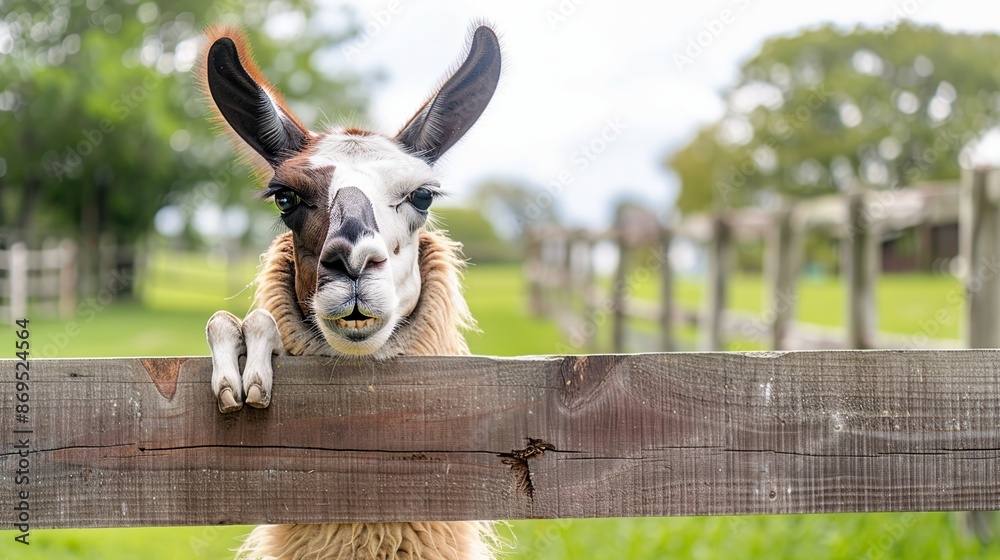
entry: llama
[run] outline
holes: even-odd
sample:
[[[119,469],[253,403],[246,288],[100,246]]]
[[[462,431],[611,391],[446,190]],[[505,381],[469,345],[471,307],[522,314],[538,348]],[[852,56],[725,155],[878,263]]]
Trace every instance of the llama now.
[[[255,308],[242,320],[224,311],[211,316],[206,329],[213,365],[211,386],[222,414],[239,410],[244,406],[267,408],[272,398],[272,354],[368,357],[379,360],[401,355],[469,354],[461,331],[474,326],[458,284],[463,263],[459,246],[442,233],[425,228],[433,198],[442,191],[432,166],[465,134],[486,108],[496,88],[500,72],[500,48],[495,32],[483,24],[472,31],[466,59],[393,138],[353,128],[315,133],[304,128],[254,64],[248,42],[240,31],[224,27],[209,29],[207,47],[200,58],[199,79],[214,108],[216,117],[267,181],[262,197],[272,198],[290,232],[279,235],[264,255],[256,281]],[[492,525],[479,522],[426,522],[259,526],[252,531],[237,555],[242,558],[289,559],[482,559],[491,557]],[[241,375],[238,359],[247,356]]]

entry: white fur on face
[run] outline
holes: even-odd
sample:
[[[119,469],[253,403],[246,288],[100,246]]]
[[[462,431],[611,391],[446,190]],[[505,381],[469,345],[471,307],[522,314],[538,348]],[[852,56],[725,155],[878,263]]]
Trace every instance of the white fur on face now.
[[[427,218],[406,200],[416,188],[427,187],[436,192],[438,188],[431,166],[422,160],[404,153],[393,141],[381,136],[362,136],[335,131],[323,137],[317,143],[308,162],[314,167],[335,166],[329,192],[328,207],[332,203],[339,190],[346,187],[357,187],[371,202],[378,230],[373,237],[362,237],[354,246],[347,260],[357,269],[367,262],[385,262],[365,269],[356,287],[347,277],[319,284],[311,306],[324,336],[333,349],[344,354],[361,355],[372,354],[384,345],[400,322],[414,310],[420,294],[419,255],[419,231]],[[352,311],[355,302],[361,312],[377,319],[378,330],[362,340],[352,340],[337,333],[330,323]]]

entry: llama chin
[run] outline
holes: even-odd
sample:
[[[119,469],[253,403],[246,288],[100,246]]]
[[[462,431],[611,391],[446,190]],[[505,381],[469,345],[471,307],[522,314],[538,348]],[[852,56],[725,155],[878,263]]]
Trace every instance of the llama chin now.
[[[501,55],[496,33],[486,25],[473,28],[465,60],[394,137],[353,129],[335,129],[318,133],[309,130],[296,118],[251,58],[249,45],[243,33],[228,27],[210,28],[197,73],[219,121],[268,180],[262,196],[273,200],[289,232],[278,236],[264,255],[257,279],[256,308],[242,320],[224,311],[210,317],[206,330],[213,361],[212,386],[221,413],[235,412],[245,406],[266,408],[272,400],[274,354],[313,355],[362,355],[384,360],[400,355],[441,355],[469,353],[461,331],[473,325],[458,285],[463,262],[458,244],[426,227],[430,206],[441,190],[433,165],[477,121],[492,97],[500,77]],[[492,525],[470,522],[366,523],[261,526],[255,529],[239,552],[240,557],[274,559],[334,559],[361,558],[483,559],[492,557]],[[239,356],[247,356],[241,370]]]

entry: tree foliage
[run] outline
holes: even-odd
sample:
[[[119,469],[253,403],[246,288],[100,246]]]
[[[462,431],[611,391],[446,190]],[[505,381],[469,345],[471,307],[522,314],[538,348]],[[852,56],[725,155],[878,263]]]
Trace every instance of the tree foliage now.
[[[473,207],[482,208],[489,218],[498,234],[507,239],[512,239],[521,235],[524,230],[557,222],[559,213],[558,192],[552,192],[521,181],[502,178],[493,178],[482,182],[474,187],[470,202]]]
[[[725,94],[726,110],[721,120],[703,128],[691,142],[663,162],[677,172],[682,183],[678,206],[683,211],[705,210],[714,206],[765,204],[771,195],[806,196],[834,192],[856,181],[874,188],[892,188],[925,180],[957,178],[960,152],[969,139],[998,122],[1000,69],[992,57],[1000,52],[1000,36],[989,34],[952,34],[937,28],[904,23],[885,31],[859,28],[848,31],[828,26],[766,41],[758,54],[742,65],[740,81]]]
[[[249,32],[264,73],[291,98],[291,105],[311,125],[320,110],[331,116],[364,112],[364,78],[336,68],[318,68],[316,52],[351,38],[357,28],[351,13],[341,13],[342,22],[316,22],[313,8],[304,2],[232,1],[214,4],[195,0],[156,2],[85,0],[0,1],[0,131],[0,227],[33,237],[43,233],[73,234],[82,230],[87,236],[110,231],[123,240],[133,239],[148,229],[158,208],[167,202],[227,204],[250,195],[248,172],[233,162],[234,155],[226,140],[215,138],[206,119],[206,105],[196,89],[190,70],[197,54],[199,33],[208,24],[231,19],[240,22]]]
[[[489,220],[476,208],[451,206],[438,208],[432,211],[433,227],[447,231],[452,238],[461,240],[463,255],[473,264],[496,263],[506,263],[515,262],[519,255],[519,248],[511,242],[500,237]]]

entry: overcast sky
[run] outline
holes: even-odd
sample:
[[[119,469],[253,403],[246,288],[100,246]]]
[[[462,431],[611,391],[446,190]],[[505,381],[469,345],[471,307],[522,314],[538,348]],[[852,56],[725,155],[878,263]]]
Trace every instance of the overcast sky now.
[[[704,0],[696,2],[612,2],[560,0],[517,2],[450,0],[419,4],[402,0],[353,1],[366,33],[328,55],[324,63],[365,71],[383,70],[387,79],[371,93],[371,125],[383,132],[396,132],[462,55],[470,23],[482,19],[492,22],[500,33],[505,55],[501,84],[489,108],[473,129],[438,165],[447,187],[460,203],[475,184],[489,177],[516,179],[543,187],[569,177],[556,201],[571,224],[599,226],[609,222],[614,201],[625,196],[647,202],[654,208],[667,208],[675,196],[678,181],[659,166],[663,156],[687,142],[701,126],[721,116],[723,108],[719,94],[738,79],[738,65],[757,52],[764,39],[831,22],[846,28],[859,24],[879,28],[890,25],[901,16],[957,31],[1000,31],[997,0],[950,2],[927,0],[839,0],[835,2],[806,2],[787,0]],[[683,55],[690,42],[699,40],[705,47],[680,69],[675,55]],[[330,1],[329,23],[337,19],[341,2]],[[588,145],[602,153],[582,153]]]

